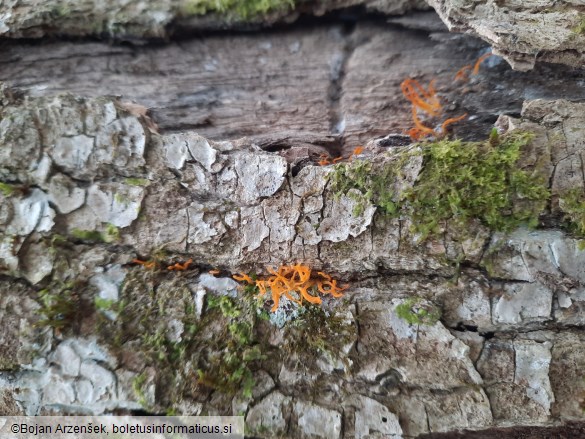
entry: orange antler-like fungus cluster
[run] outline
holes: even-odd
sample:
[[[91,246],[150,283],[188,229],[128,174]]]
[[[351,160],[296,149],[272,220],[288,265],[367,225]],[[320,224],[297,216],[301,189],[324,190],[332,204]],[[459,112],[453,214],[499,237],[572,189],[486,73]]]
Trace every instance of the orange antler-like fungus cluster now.
[[[425,89],[416,79],[408,78],[401,83],[402,94],[412,103],[412,116],[415,126],[406,132],[414,140],[418,140],[424,137],[429,136],[441,137],[445,135],[447,126],[464,118],[466,114],[456,118],[450,118],[444,121],[441,125],[441,131],[437,131],[425,125],[419,118],[417,108],[433,117],[439,116],[442,111],[442,107],[436,95],[436,91],[434,87],[434,80],[430,82],[428,89]]]
[[[281,296],[284,296],[295,303],[302,304],[303,300],[315,304],[320,304],[322,301],[318,294],[330,294],[336,298],[342,297],[342,291],[348,288],[348,286],[338,286],[337,281],[331,278],[328,274],[321,272],[317,272],[317,277],[312,276],[312,271],[310,267],[299,264],[287,266],[281,266],[276,270],[268,268],[268,270],[271,275],[265,279],[260,279],[254,280],[245,274],[236,275],[232,276],[235,280],[256,286],[259,292],[259,297],[264,296],[270,290],[274,304],[270,311],[275,312],[278,308]]]
[[[418,140],[424,137],[429,136],[442,137],[446,135],[446,130],[448,125],[455,123],[465,118],[467,114],[457,117],[446,119],[441,125],[440,132],[427,126],[421,121],[418,114],[419,109],[434,118],[441,114],[442,108],[435,91],[433,79],[426,90],[417,80],[408,78],[401,83],[402,94],[412,103],[412,117],[415,126],[406,132],[414,140]],[[493,54],[489,52],[480,57],[475,63],[473,67],[470,65],[466,65],[457,72],[454,79],[456,81],[467,81],[470,70],[472,75],[477,75],[482,62]]]
[[[436,91],[434,87],[434,80],[431,81],[427,90],[419,84],[419,82],[410,78],[408,78],[401,83],[402,94],[413,104],[413,110],[419,108],[432,116],[438,116],[442,109],[442,107],[436,95]]]

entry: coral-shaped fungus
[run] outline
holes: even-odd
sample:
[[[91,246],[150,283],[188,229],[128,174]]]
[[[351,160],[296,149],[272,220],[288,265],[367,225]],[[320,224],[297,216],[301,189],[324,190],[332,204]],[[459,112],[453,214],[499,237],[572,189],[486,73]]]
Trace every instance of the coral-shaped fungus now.
[[[410,101],[412,105],[411,109],[413,121],[415,126],[406,132],[414,141],[429,136],[442,137],[446,135],[446,130],[448,125],[455,123],[466,117],[466,114],[461,116],[447,119],[441,124],[440,130],[433,129],[425,125],[420,119],[418,113],[419,110],[427,114],[432,117],[436,117],[440,115],[442,111],[442,107],[438,99],[433,79],[426,90],[417,80],[410,78],[406,78],[401,84],[401,89],[404,97]],[[468,71],[473,75],[477,75],[482,62],[492,55],[491,51],[481,56],[476,62],[472,69],[471,65],[465,66],[458,71],[455,76],[455,81],[468,81]]]
[[[427,136],[443,137],[446,133],[447,126],[463,119],[467,114],[454,118],[450,118],[444,121],[441,125],[441,130],[437,131],[429,127],[425,126],[419,118],[417,108],[433,117],[441,115],[442,107],[436,95],[436,91],[434,87],[434,79],[429,85],[428,89],[425,89],[417,80],[408,78],[401,83],[402,94],[412,103],[412,116],[415,126],[406,132],[415,141]]]
[[[283,295],[290,300],[298,304],[302,304],[303,300],[315,304],[320,304],[322,301],[318,294],[331,294],[333,297],[338,298],[343,296],[342,291],[348,288],[348,285],[338,286],[336,281],[328,274],[321,272],[316,272],[316,276],[313,276],[311,268],[307,266],[299,264],[293,265],[285,265],[281,266],[276,270],[268,268],[270,275],[264,279],[258,279],[254,280],[249,276],[245,274],[234,275],[233,278],[238,281],[245,282],[258,288],[259,293],[258,297],[262,297],[270,290],[274,304],[271,310],[273,313],[278,309],[280,298]]]

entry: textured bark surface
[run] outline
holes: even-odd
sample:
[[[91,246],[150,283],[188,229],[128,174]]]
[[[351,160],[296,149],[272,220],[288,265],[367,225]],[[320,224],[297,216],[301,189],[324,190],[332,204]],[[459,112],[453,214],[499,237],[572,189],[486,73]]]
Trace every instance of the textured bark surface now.
[[[578,67],[585,65],[585,5],[579,0],[560,2],[553,2],[546,0],[520,1],[512,0],[496,1],[427,0],[453,32],[463,32],[478,36],[493,46],[494,52],[506,59],[514,69],[523,71],[533,69],[536,62],[552,62]]]
[[[12,38],[37,38],[55,36],[85,36],[104,37],[125,40],[141,40],[147,38],[163,39],[176,32],[227,29],[245,29],[267,27],[280,22],[293,22],[301,15],[321,15],[336,10],[355,6],[364,8],[370,12],[392,15],[412,10],[429,8],[424,0],[321,0],[315,1],[299,0],[293,10],[289,7],[279,8],[260,16],[242,17],[227,11],[223,14],[194,15],[190,6],[198,3],[191,0],[164,1],[152,0],[137,2],[122,2],[115,0],[100,1],[96,0],[40,0],[36,1],[6,0],[0,6],[0,36]]]
[[[271,26],[276,23],[295,21],[299,16],[316,15],[351,7],[358,7],[377,14],[396,15],[410,11],[428,9],[428,5],[433,7],[452,31],[469,33],[483,39],[493,46],[494,52],[506,59],[514,69],[524,71],[532,69],[537,61],[558,63],[581,68],[585,62],[583,50],[585,43],[585,8],[579,0],[559,4],[546,0],[538,0],[527,2],[511,1],[491,1],[427,0],[388,0],[335,0],[299,1],[292,10],[288,7],[275,10],[261,16],[243,17],[228,12],[224,14],[191,15],[189,0],[166,2],[151,0],[144,2],[92,1],[37,1],[7,0],[0,7],[0,36],[12,38],[40,38],[46,36],[93,36],[135,41],[151,38],[164,39],[177,32],[182,33],[200,30],[245,29]]]
[[[106,98],[87,99],[70,96],[16,99],[7,94],[2,105],[0,174],[3,185],[1,254],[3,271],[0,320],[3,334],[0,380],[6,411],[36,413],[145,409],[158,412],[171,408],[184,414],[245,412],[248,426],[262,435],[364,437],[377,430],[387,437],[416,437],[421,434],[516,424],[547,424],[582,419],[583,373],[582,295],[584,254],[575,239],[554,227],[531,232],[492,233],[479,223],[465,231],[447,226],[444,238],[420,244],[409,231],[409,218],[388,219],[354,189],[336,197],[327,176],[333,168],[306,164],[292,173],[284,153],[271,153],[245,142],[212,142],[192,132],[162,135],[151,132],[145,119],[131,114],[119,103]],[[240,295],[229,273],[246,272],[266,273],[268,267],[299,260],[351,284],[342,301],[326,300],[329,318],[301,332],[302,340],[320,340],[316,352],[307,344],[294,344],[294,314],[276,314],[257,328],[266,358],[250,367],[256,383],[249,396],[198,386],[192,365],[206,366],[199,350],[189,351],[189,340],[219,336],[221,328],[204,319],[214,310],[203,305],[217,295]],[[562,101],[532,101],[525,105],[521,119],[501,118],[500,125],[537,134],[523,154],[520,167],[537,167],[548,175],[554,198],[568,187],[583,187],[583,105]],[[442,311],[441,321],[412,325],[397,316],[396,308],[410,296]],[[360,159],[382,165],[399,161],[407,147],[389,152],[372,141]],[[403,178],[394,182],[397,195],[410,186],[420,173],[421,161],[414,157],[401,164]],[[56,302],[71,321],[60,330],[41,319],[51,307]],[[172,364],[149,355],[154,351],[171,357],[179,345],[187,350]],[[97,306],[98,299],[125,303],[123,313]],[[192,258],[193,264],[182,273],[163,267]],[[160,262],[153,272],[131,261],[136,257]],[[155,311],[157,319],[138,332],[142,320]],[[200,320],[209,322],[192,335],[187,329]],[[558,205],[552,202],[549,222],[554,225]],[[205,272],[210,268],[221,270],[217,278]],[[123,338],[114,337],[121,324]]]
[[[14,39],[0,41],[0,133],[0,415],[110,413],[244,414],[249,432],[257,437],[328,438],[580,438],[585,427],[585,333],[585,253],[582,249],[585,226],[585,115],[583,70],[542,63],[529,72],[512,71],[499,57],[488,58],[473,75],[471,66],[487,47],[470,36],[448,34],[433,12],[391,18],[393,24],[347,19],[262,33],[220,33],[140,46],[89,41],[18,41],[19,37],[99,35],[128,40],[167,37],[174,31],[243,26],[241,21],[214,16],[180,19],[174,6],[130,2],[98,11],[95,3],[76,2],[68,7],[13,1],[0,12],[0,33]],[[416,78],[426,87],[433,78],[444,110],[439,118],[424,120],[430,125],[467,112],[467,117],[452,127],[454,136],[485,140],[496,122],[486,149],[500,147],[506,134],[533,133],[521,149],[516,168],[541,178],[550,193],[534,229],[518,228],[505,233],[488,228],[486,217],[459,222],[465,213],[455,211],[425,240],[414,206],[425,207],[422,192],[407,196],[411,208],[392,213],[405,193],[424,184],[431,161],[402,132],[413,125],[410,109],[399,88],[405,77]],[[340,299],[323,292],[321,305],[298,305],[283,295],[275,313],[273,291],[263,296],[233,279],[235,273],[267,277],[276,266],[297,263],[309,265],[318,279],[330,275],[347,288]],[[343,0],[327,2],[304,2],[296,12],[270,15],[245,26],[293,20],[301,10],[315,15],[357,4],[385,14],[401,13],[421,2]],[[498,2],[497,6],[475,4],[465,22],[482,19],[483,8],[507,9],[519,21],[509,34],[523,36],[524,11],[539,12],[545,37],[550,16],[574,20],[575,1],[559,11],[540,2]],[[515,203],[497,214],[509,215],[531,202],[508,191]],[[318,164],[324,152],[343,156],[342,167]],[[515,46],[513,38],[503,43],[515,61],[531,41]],[[453,203],[472,192],[453,192],[444,197]],[[565,56],[563,44],[542,54]],[[468,64],[468,77],[455,80],[455,73]],[[448,169],[454,174],[471,172],[467,165]],[[364,151],[348,159],[347,155],[360,143]],[[477,205],[491,190],[489,179]]]
[[[416,14],[401,25],[416,28],[410,30],[373,21],[347,26],[333,24],[314,27],[302,27],[262,34],[223,35],[189,39],[160,46],[132,47],[93,42],[3,43],[0,53],[0,79],[12,86],[22,88],[35,97],[67,91],[86,96],[115,95],[145,105],[163,133],[191,129],[212,140],[234,139],[247,136],[266,149],[273,150],[287,146],[308,146],[319,152],[324,147],[335,153],[341,148],[345,153],[375,137],[392,133],[401,134],[413,125],[409,105],[400,90],[400,83],[409,76],[418,78],[424,86],[434,78],[445,107],[445,118],[467,114],[466,124],[453,124],[453,134],[465,139],[484,139],[499,114],[518,114],[525,99],[585,99],[585,89],[582,84],[583,71],[545,64],[528,73],[512,71],[500,58],[495,57],[483,62],[477,76],[471,75],[468,82],[454,81],[455,73],[465,65],[472,64],[487,48],[479,41],[469,37],[448,34],[436,15]]]

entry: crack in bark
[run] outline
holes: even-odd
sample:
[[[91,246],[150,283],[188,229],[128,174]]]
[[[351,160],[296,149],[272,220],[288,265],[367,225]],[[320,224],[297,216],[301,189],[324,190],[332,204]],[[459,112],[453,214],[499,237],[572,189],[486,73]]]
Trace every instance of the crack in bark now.
[[[432,431],[430,423],[430,418],[428,412],[427,406],[423,401],[423,406],[426,419],[426,425],[429,433],[433,432]]]
[[[185,237],[185,251],[188,252],[189,252],[189,244],[190,228],[191,220],[188,205],[185,209],[187,220],[187,229]]]
[[[352,40],[352,35],[355,29],[355,23],[345,26],[342,32],[343,42],[341,52],[338,57],[334,57],[332,61],[328,91],[329,123],[329,132],[333,135],[339,136],[338,141],[336,154],[341,154],[343,150],[345,139],[344,135],[345,129],[345,115],[341,105],[341,101],[343,94],[344,83],[347,71],[347,65],[357,48],[366,42],[359,42]]]

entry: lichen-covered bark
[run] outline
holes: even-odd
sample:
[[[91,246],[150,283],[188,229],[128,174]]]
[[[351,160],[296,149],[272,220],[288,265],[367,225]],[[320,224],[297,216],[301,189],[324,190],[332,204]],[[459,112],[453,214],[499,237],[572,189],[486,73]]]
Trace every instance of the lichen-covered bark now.
[[[558,423],[583,416],[579,401],[585,388],[580,377],[584,360],[581,335],[585,254],[579,250],[579,239],[559,228],[563,195],[568,188],[583,187],[583,104],[560,101],[528,101],[520,119],[502,117],[498,123],[502,130],[531,131],[536,137],[522,152],[520,168],[544,173],[553,195],[539,230],[495,234],[477,220],[464,229],[445,222],[441,233],[423,242],[411,230],[409,216],[384,216],[372,198],[355,187],[339,194],[331,185],[332,166],[316,166],[307,161],[293,172],[283,153],[269,153],[246,141],[214,142],[192,132],[159,135],[148,128],[147,119],[129,113],[122,103],[108,98],[82,98],[69,95],[18,99],[6,92],[0,111],[1,246],[0,339],[0,391],[7,410],[32,414],[142,408],[159,412],[169,409],[182,413],[245,413],[249,428],[263,435],[366,437],[375,431],[397,438],[464,428],[479,429],[491,426]],[[314,306],[300,311],[283,300],[281,312],[261,314],[266,305],[243,292],[229,276],[237,272],[265,275],[269,267],[301,262],[350,284],[342,299],[324,298],[326,314]],[[420,178],[424,164],[413,146],[385,150],[373,140],[354,162],[369,161],[378,167],[399,166],[401,179],[389,181],[397,198]],[[408,323],[396,309],[414,296],[420,309],[443,311],[440,320]],[[166,269],[191,259],[185,271]],[[135,260],[154,262],[151,270]],[[249,359],[235,365],[232,358]],[[230,376],[214,375],[214,369]]]
[[[537,61],[559,63],[581,68],[585,63],[585,10],[581,1],[573,1],[558,3],[542,0],[525,2],[512,0],[508,1],[494,1],[427,0],[429,4],[433,7],[452,31],[469,33],[478,36],[491,44],[495,53],[505,58],[514,69],[524,71],[532,69]]]

